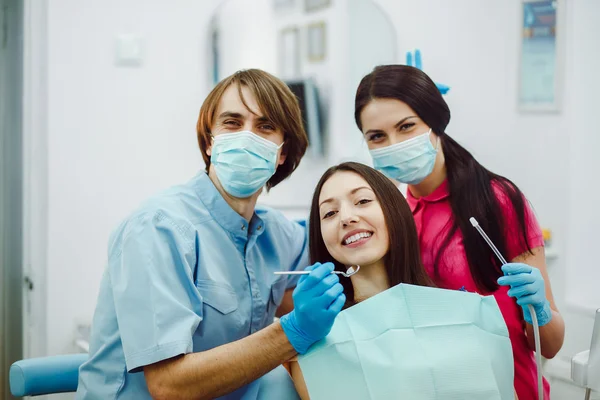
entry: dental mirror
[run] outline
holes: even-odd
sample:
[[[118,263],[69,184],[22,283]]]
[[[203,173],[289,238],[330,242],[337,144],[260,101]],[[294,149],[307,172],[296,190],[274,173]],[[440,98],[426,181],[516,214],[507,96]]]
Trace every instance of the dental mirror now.
[[[355,274],[360,270],[360,265],[355,265],[357,266],[350,266],[347,270],[346,272],[340,271],[332,271],[332,273],[338,274],[343,276],[345,277],[349,277]],[[310,274],[311,271],[275,271],[274,274],[279,275],[297,275]]]

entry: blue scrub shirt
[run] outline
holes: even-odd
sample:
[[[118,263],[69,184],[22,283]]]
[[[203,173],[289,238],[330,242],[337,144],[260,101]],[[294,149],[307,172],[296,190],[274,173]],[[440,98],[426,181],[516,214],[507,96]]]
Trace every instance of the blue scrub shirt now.
[[[228,205],[206,174],[202,172],[186,184],[172,188],[150,199],[120,225],[110,238],[108,253],[108,265],[103,277],[92,327],[89,360],[81,366],[76,399],[135,399],[150,398],[143,372],[144,366],[182,354],[203,351],[244,338],[271,324],[286,289],[294,287],[298,278],[272,274],[279,270],[302,270],[308,263],[306,230],[274,210],[258,207],[249,223]],[[258,380],[221,399],[256,399],[271,389],[265,382],[290,388],[291,382],[281,367],[268,376]]]

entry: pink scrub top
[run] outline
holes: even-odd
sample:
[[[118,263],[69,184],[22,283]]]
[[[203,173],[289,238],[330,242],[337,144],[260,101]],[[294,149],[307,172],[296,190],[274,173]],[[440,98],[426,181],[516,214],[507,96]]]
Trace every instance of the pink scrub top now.
[[[462,232],[457,231],[440,259],[437,278],[434,272],[434,260],[452,224],[452,214],[449,198],[449,189],[447,179],[432,194],[416,199],[408,189],[407,200],[415,219],[421,250],[422,262],[428,273],[438,287],[447,289],[464,290],[471,292],[479,292],[472,277],[463,244]],[[495,292],[479,294],[494,295],[508,328],[513,350],[515,379],[514,384],[519,400],[537,400],[537,373],[534,352],[530,349],[525,332],[525,324],[521,308],[514,299],[506,295],[509,287],[501,286]],[[526,247],[519,242],[518,227],[518,219],[509,199],[498,186],[492,185],[505,218],[506,228],[507,252],[504,256],[509,261],[526,252]],[[532,249],[544,245],[541,229],[527,201],[525,201],[525,217],[529,244]],[[548,382],[544,378],[544,398],[548,400],[550,390]]]

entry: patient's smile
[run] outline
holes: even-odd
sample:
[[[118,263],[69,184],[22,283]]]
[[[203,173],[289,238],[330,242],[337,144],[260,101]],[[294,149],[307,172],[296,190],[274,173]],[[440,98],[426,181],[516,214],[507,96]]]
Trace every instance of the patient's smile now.
[[[373,232],[369,231],[364,231],[356,233],[352,232],[346,235],[342,243],[343,245],[348,247],[355,248],[360,246],[369,241],[373,234]]]

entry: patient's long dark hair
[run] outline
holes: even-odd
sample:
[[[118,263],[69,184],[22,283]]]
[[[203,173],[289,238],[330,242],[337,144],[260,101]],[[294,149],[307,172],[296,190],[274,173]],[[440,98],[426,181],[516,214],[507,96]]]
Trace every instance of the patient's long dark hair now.
[[[365,106],[374,99],[395,99],[406,103],[425,122],[440,139],[444,154],[450,193],[449,200],[453,215],[452,224],[440,247],[440,251],[435,255],[434,268],[437,276],[440,259],[455,233],[460,230],[472,277],[481,292],[494,292],[498,287],[496,280],[502,275],[501,266],[489,247],[483,240],[469,222],[469,217],[475,217],[481,226],[503,255],[507,255],[506,222],[494,191],[493,184],[502,192],[511,204],[517,218],[517,230],[508,234],[517,235],[522,246],[532,253],[527,236],[524,196],[517,186],[507,178],[493,173],[485,168],[463,147],[444,132],[450,120],[450,110],[433,81],[419,69],[403,65],[387,65],[376,67],[372,72],[363,78],[357,90],[355,100],[355,122],[362,132],[361,113]]]
[[[313,196],[309,220],[309,243],[311,263],[320,262],[332,262],[338,271],[346,271],[346,266],[335,260],[327,250],[322,236],[319,206],[319,199],[323,185],[335,174],[342,171],[357,173],[367,182],[373,191],[381,207],[388,230],[389,240],[389,250],[384,259],[386,272],[391,286],[403,283],[425,286],[434,286],[431,280],[422,265],[416,228],[411,211],[403,195],[394,184],[381,173],[368,166],[353,162],[346,162],[328,169],[321,178],[316,188]],[[350,279],[341,279],[347,301],[346,306],[354,304],[354,290]]]

